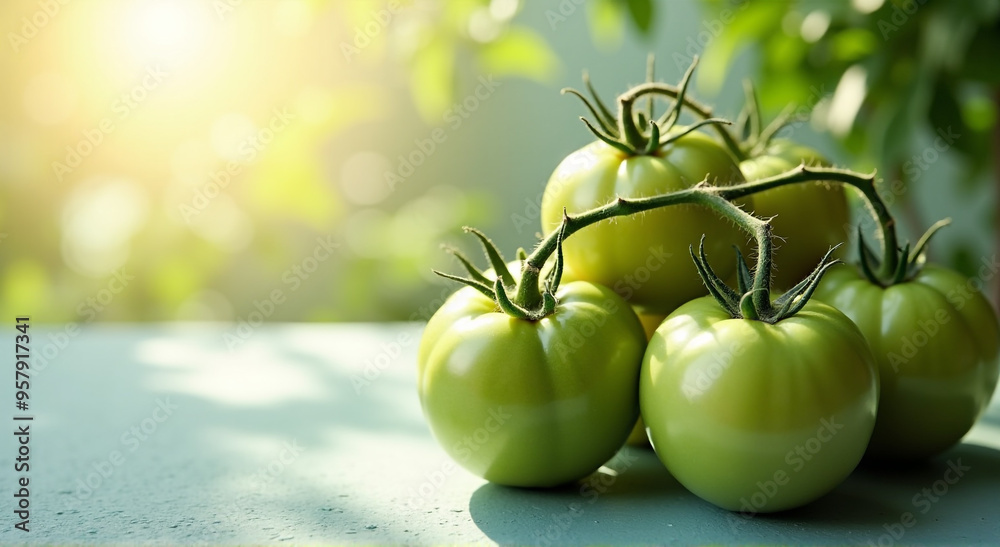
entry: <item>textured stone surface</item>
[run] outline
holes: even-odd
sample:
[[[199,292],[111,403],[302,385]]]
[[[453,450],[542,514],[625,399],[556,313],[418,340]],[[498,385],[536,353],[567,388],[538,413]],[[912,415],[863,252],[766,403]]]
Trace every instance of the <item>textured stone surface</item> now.
[[[188,324],[171,326],[104,326],[87,329],[36,375],[33,382],[32,499],[30,533],[13,529],[13,443],[8,435],[0,446],[0,492],[3,496],[0,543],[233,544],[401,543],[412,544],[746,543],[875,544],[908,511],[917,519],[898,542],[885,535],[882,545],[1000,543],[1000,408],[996,404],[964,444],[929,464],[902,471],[862,469],[832,494],[809,507],[777,516],[741,519],[698,500],[673,481],[650,451],[626,450],[594,479],[594,491],[573,487],[554,492],[507,489],[490,485],[453,466],[432,439],[422,419],[414,387],[418,325],[281,325],[261,327],[233,350],[227,349],[222,326]],[[936,502],[915,504],[915,497],[944,477],[950,459],[971,469]],[[33,327],[34,352],[41,352],[52,329]],[[369,370],[370,384],[359,383],[368,362],[385,366]],[[11,401],[11,384],[5,381],[3,401]],[[2,347],[13,347],[12,335],[4,333]],[[13,409],[4,408],[0,418],[9,423]]]

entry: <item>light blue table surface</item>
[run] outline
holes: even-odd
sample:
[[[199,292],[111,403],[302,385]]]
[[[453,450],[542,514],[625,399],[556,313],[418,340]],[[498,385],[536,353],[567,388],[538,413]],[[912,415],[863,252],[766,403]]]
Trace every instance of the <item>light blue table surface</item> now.
[[[602,486],[600,495],[582,494],[579,486],[549,492],[492,486],[456,467],[434,441],[423,420],[415,391],[415,357],[420,325],[277,325],[260,327],[233,349],[226,348],[226,325],[183,324],[142,326],[110,325],[89,328],[69,341],[32,379],[31,498],[30,533],[14,529],[15,437],[4,434],[0,449],[0,543],[65,544],[346,544],[731,544],[1000,544],[1000,406],[996,403],[961,445],[930,463],[906,470],[861,469],[833,493],[805,508],[776,516],[741,519],[697,499],[673,480],[649,450],[627,449],[591,480]],[[33,353],[40,354],[60,327],[33,327]],[[5,382],[1,416],[11,429],[13,381]],[[961,479],[941,493],[949,463],[968,468]],[[915,515],[912,528],[899,525],[905,512]],[[13,334],[6,333],[1,347],[13,348]]]

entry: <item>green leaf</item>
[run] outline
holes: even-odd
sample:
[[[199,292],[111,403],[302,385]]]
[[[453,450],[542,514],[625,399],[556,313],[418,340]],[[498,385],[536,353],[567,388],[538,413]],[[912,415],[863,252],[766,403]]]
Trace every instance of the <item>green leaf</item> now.
[[[843,30],[833,35],[832,40],[832,51],[835,58],[842,62],[851,63],[868,55],[876,49],[879,45],[875,35],[870,30],[862,28],[852,28]]]
[[[747,2],[734,6],[724,7],[732,21],[727,24],[723,22],[721,10],[705,14],[712,25],[719,23],[721,29],[704,50],[699,70],[698,83],[699,90],[710,95],[718,93],[732,69],[732,65],[737,54],[752,42],[763,42],[767,39],[783,34],[781,26],[785,13],[790,9],[790,0],[770,0],[761,2]]]
[[[615,0],[591,0],[585,4],[589,29],[593,40],[598,47],[608,50],[615,48],[621,43],[624,33],[625,19],[624,8]]]
[[[649,36],[653,26],[655,7],[652,0],[624,0],[632,21],[635,26],[644,37]]]

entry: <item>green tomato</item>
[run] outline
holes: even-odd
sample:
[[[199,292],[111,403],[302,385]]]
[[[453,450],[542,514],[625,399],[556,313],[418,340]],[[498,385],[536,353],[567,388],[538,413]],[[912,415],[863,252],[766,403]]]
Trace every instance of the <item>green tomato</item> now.
[[[782,238],[775,247],[774,258],[773,285],[779,289],[789,289],[812,272],[829,248],[845,241],[850,218],[844,186],[834,183],[815,182],[815,183],[789,185],[762,192],[754,196],[753,210],[755,215],[762,218],[774,217],[772,223],[774,234]],[[782,140],[774,140],[763,155],[741,162],[740,167],[748,182],[770,177],[792,170],[804,162],[808,165],[830,165],[816,150]]]
[[[960,274],[942,267],[926,266],[913,280],[885,288],[871,283],[853,268],[837,267],[828,272],[813,297],[839,308],[856,323],[868,340],[878,361],[882,388],[877,422],[868,454],[876,458],[914,459],[932,457],[957,443],[971,428],[987,406],[997,385],[1000,330],[995,312],[985,297]]]
[[[600,283],[612,289],[648,313],[665,315],[684,302],[708,293],[688,256],[688,245],[697,245],[702,235],[706,235],[707,252],[711,255],[729,253],[734,244],[744,244],[748,238],[730,223],[703,207],[685,205],[670,207],[627,218],[610,219],[589,227],[564,243],[565,262],[580,279]],[[562,220],[564,207],[571,214],[603,206],[618,197],[646,197],[688,188],[707,178],[717,184],[726,185],[743,182],[743,176],[726,150],[706,135],[695,132],[680,138],[653,156],[629,156],[602,142],[595,142],[571,154],[561,162],[550,179],[542,200],[541,212],[542,228],[547,233],[557,228]],[[734,271],[734,267],[718,273],[726,277]]]
[[[780,511],[801,506],[824,495],[843,481],[859,463],[872,433],[878,399],[878,376],[874,358],[860,330],[844,314],[822,303],[810,302],[796,315],[775,323],[732,318],[712,297],[690,301],[670,315],[656,331],[645,354],[640,381],[641,411],[657,455],[675,478],[696,495],[720,507],[749,513]]]
[[[645,425],[640,414],[638,421],[627,439],[626,444],[637,447],[646,448],[650,447]],[[664,316],[639,314],[638,317],[645,331],[647,340],[651,338],[659,326],[665,318]]]
[[[423,335],[418,355],[418,389],[423,410],[434,434],[447,453],[466,469],[492,482],[510,486],[549,487],[580,479],[594,472],[620,449],[638,417],[638,374],[646,342],[641,324],[628,304],[608,288],[582,281],[563,284],[557,292],[558,305],[552,315],[535,322],[513,318],[499,311],[495,303],[470,287],[457,291],[430,320]]]

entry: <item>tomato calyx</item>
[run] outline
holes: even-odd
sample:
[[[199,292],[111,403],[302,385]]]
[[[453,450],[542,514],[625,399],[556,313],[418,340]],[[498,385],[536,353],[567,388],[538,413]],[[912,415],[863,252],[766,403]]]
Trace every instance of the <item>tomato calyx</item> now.
[[[710,110],[687,98],[687,88],[698,61],[696,56],[676,88],[654,81],[654,57],[650,55],[647,67],[647,83],[634,87],[617,98],[618,114],[613,114],[594,89],[588,74],[584,71],[583,80],[590,97],[573,88],[563,88],[562,94],[571,94],[579,98],[594,117],[593,123],[585,117],[580,118],[589,130],[600,140],[628,156],[656,155],[660,150],[691,132],[705,126],[729,125],[730,121],[712,117]],[[658,119],[655,115],[654,94],[674,98],[671,108]],[[688,126],[677,126],[684,107],[695,109],[701,119]],[[645,111],[635,109],[635,104],[643,97],[647,97],[647,107]]]
[[[793,171],[751,183],[724,187],[709,186],[706,180],[690,188],[665,194],[641,198],[617,198],[610,203],[572,216],[563,208],[563,219],[558,228],[544,237],[530,254],[519,251],[521,269],[519,280],[512,275],[496,245],[483,233],[467,226],[464,231],[477,236],[496,275],[494,280],[474,266],[471,261],[455,249],[445,248],[459,260],[470,276],[462,277],[435,271],[440,276],[470,286],[494,302],[500,311],[519,319],[536,321],[553,314],[558,304],[556,296],[563,270],[563,241],[583,228],[614,217],[631,215],[672,205],[689,204],[704,206],[729,219],[755,239],[758,245],[756,269],[752,275],[741,256],[742,270],[738,293],[724,284],[709,266],[702,247],[701,257],[694,257],[703,281],[722,306],[735,318],[752,319],[774,323],[799,311],[806,302],[825,271],[838,261],[829,261],[829,252],[814,272],[785,295],[772,302],[770,296],[770,279],[773,243],[771,221],[755,217],[730,201],[766,189],[799,182],[826,180],[846,182],[864,190],[874,191],[874,175],[866,176],[843,170],[823,168],[807,168],[803,165]],[[543,276],[543,271],[554,254],[554,264]]]
[[[832,267],[842,262],[838,259],[831,259],[832,254],[840,245],[830,248],[812,273],[783,295],[771,301],[769,288],[770,264],[770,253],[761,253],[757,268],[752,273],[740,250],[736,247],[737,263],[737,289],[730,288],[712,269],[705,253],[703,236],[697,255],[692,245],[689,250],[699,274],[714,299],[735,319],[757,320],[773,324],[798,313],[806,304],[812,296],[825,273]],[[766,223],[767,237],[771,239],[770,225]]]
[[[925,232],[913,247],[911,252],[909,242],[901,248],[894,249],[896,264],[889,277],[883,274],[885,270],[883,262],[869,246],[865,240],[860,226],[858,228],[859,268],[864,275],[871,283],[885,287],[907,282],[916,277],[927,262],[927,248],[930,241],[941,229],[951,224],[951,218],[946,218],[935,223]]]
[[[458,249],[444,245],[444,250],[454,256],[468,273],[468,278],[433,270],[439,276],[471,287],[493,301],[501,311],[512,317],[530,321],[537,321],[553,313],[557,305],[556,293],[562,277],[563,265],[562,240],[565,229],[559,231],[556,244],[557,248],[555,263],[545,277],[544,287],[539,295],[536,281],[542,270],[535,268],[527,263],[527,255],[523,249],[518,249],[518,258],[522,266],[521,276],[523,282],[517,283],[500,251],[490,238],[480,231],[471,227],[463,227],[464,231],[478,238],[497,278],[492,280]],[[518,297],[512,298],[509,293],[520,294],[519,285],[523,286],[525,277],[535,285],[535,290],[538,297],[533,306],[518,302]],[[524,273],[534,271],[534,278]]]

